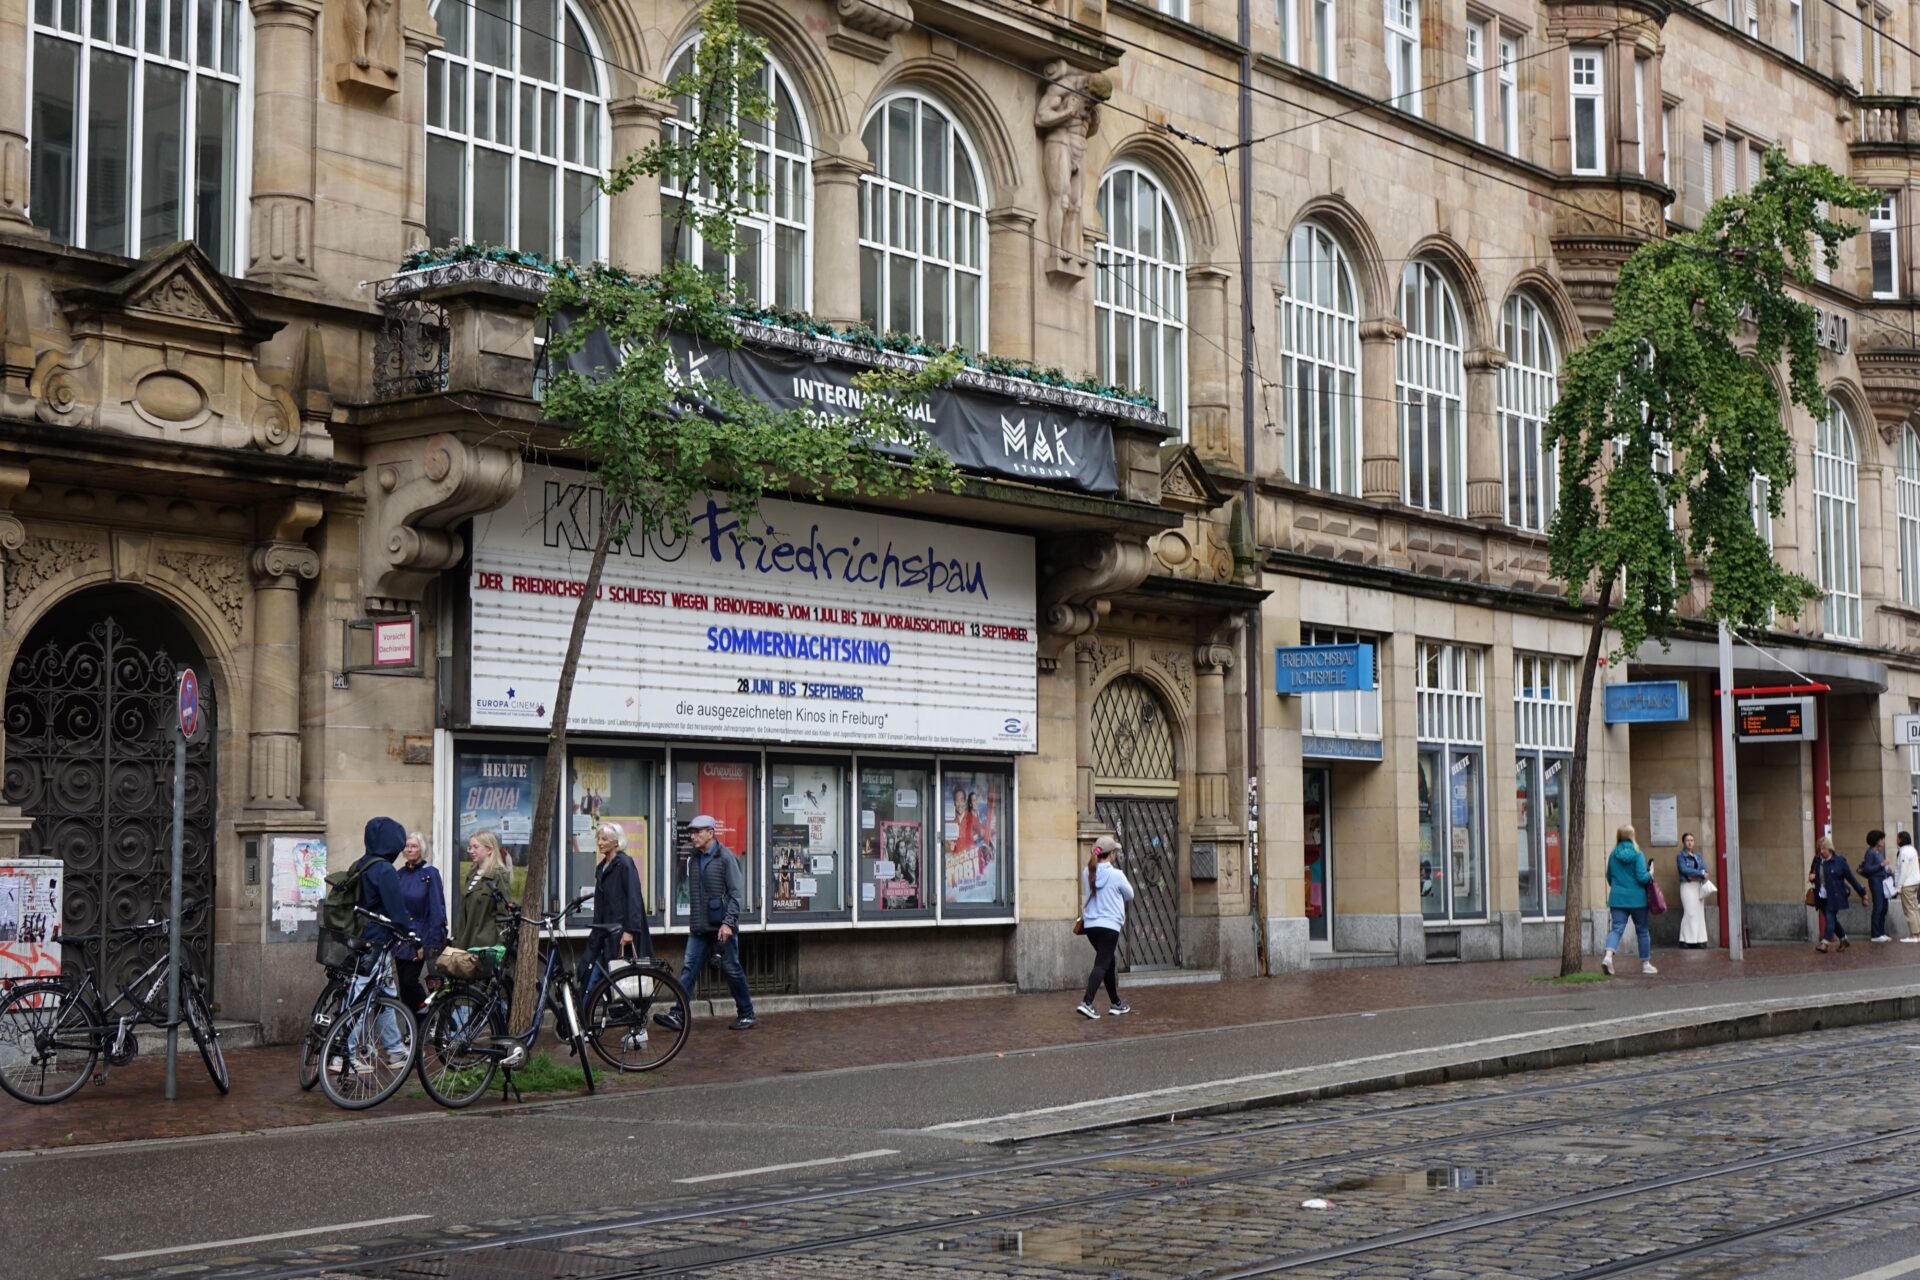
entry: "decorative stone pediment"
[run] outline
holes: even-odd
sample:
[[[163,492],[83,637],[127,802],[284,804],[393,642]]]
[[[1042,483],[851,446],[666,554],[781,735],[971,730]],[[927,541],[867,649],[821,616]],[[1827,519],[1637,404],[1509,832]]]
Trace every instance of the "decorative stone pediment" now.
[[[1193,448],[1185,444],[1171,442],[1161,447],[1161,505],[1185,512],[1212,511],[1228,500],[1201,465]]]
[[[283,328],[279,321],[265,320],[253,313],[197,245],[185,240],[151,252],[133,271],[108,285],[73,287],[57,293],[62,308],[75,324],[114,325],[133,332],[182,323],[196,332],[218,330],[256,346]]]

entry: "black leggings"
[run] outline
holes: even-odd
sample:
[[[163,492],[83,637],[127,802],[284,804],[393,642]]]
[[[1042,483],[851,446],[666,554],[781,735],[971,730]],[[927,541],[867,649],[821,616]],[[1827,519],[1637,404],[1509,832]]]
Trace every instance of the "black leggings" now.
[[[410,960],[395,960],[398,996],[410,1009],[418,1010],[427,998],[422,981],[422,972],[424,965],[424,957]]]
[[[1095,953],[1094,963],[1086,984],[1084,1002],[1090,1005],[1103,982],[1111,1004],[1119,1004],[1116,973],[1115,953],[1120,934],[1118,930],[1099,927],[1085,928],[1085,936],[1092,945]]]

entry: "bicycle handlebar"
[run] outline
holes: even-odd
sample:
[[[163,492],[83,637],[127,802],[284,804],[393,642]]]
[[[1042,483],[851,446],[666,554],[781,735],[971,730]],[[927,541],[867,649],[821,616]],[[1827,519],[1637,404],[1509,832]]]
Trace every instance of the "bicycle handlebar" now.
[[[354,909],[355,914],[365,917],[390,929],[415,944],[425,945],[419,935],[410,929],[406,929],[385,915],[356,905]]]

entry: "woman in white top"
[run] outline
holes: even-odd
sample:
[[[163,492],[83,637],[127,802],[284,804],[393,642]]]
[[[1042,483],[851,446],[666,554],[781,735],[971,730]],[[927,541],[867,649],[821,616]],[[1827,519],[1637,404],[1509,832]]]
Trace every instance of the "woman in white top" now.
[[[1905,943],[1920,943],[1920,850],[1916,850],[1912,835],[1903,831],[1897,834],[1897,852],[1893,883],[1898,892],[1907,932],[1901,941]]]
[[[1092,1003],[1098,989],[1104,983],[1110,1003],[1109,1013],[1116,1016],[1131,1013],[1130,1006],[1120,1000],[1117,988],[1115,953],[1126,914],[1126,905],[1135,895],[1127,876],[1111,861],[1121,848],[1116,838],[1104,835],[1094,842],[1092,852],[1081,876],[1082,921],[1084,933],[1096,952],[1093,967],[1088,978],[1083,1000],[1076,1011],[1092,1020],[1102,1016]]]

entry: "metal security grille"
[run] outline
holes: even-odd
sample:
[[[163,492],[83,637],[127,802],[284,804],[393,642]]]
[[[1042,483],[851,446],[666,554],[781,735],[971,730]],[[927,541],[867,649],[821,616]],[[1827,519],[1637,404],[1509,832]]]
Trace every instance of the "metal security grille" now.
[[[1095,783],[1102,788],[1138,793],[1173,795],[1178,790],[1173,733],[1165,707],[1146,683],[1134,676],[1123,676],[1108,685],[1097,697],[1092,710]]]
[[[5,801],[37,819],[22,840],[23,857],[61,859],[65,866],[62,932],[65,939],[94,938],[107,929],[163,915],[167,896],[176,679],[181,665],[163,648],[132,636],[110,616],[79,632],[64,630],[21,652],[12,665],[6,695]],[[201,682],[202,714],[208,726],[187,751],[183,901],[190,906],[208,904],[212,893],[215,802],[213,689]],[[99,952],[107,991],[116,991],[164,949],[165,941],[150,935],[136,941],[108,936]],[[183,940],[202,974],[211,975],[211,910],[189,911]],[[80,962],[80,948],[68,945],[63,954],[70,971]]]
[[[750,993],[756,995],[790,995],[797,987],[797,941],[790,935],[751,932],[741,935],[740,954]],[[716,956],[696,979],[695,999],[725,1002],[730,998],[724,975]]]
[[[1113,827],[1124,848],[1118,863],[1136,889],[1118,951],[1120,966],[1127,971],[1178,967],[1181,963],[1179,926],[1178,809],[1177,800],[1152,797],[1101,797],[1096,800],[1096,816]]]

